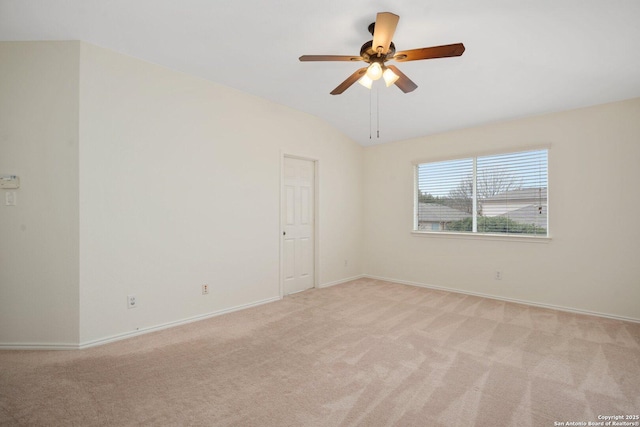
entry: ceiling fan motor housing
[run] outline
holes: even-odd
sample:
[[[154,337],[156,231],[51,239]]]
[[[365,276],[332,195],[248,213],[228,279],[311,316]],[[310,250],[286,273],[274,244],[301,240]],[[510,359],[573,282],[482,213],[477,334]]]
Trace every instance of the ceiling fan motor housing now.
[[[374,62],[378,62],[383,63],[390,59],[392,59],[395,54],[395,45],[391,41],[388,52],[379,56],[377,51],[373,47],[373,39],[363,44],[360,50],[360,55],[365,62],[369,63]]]

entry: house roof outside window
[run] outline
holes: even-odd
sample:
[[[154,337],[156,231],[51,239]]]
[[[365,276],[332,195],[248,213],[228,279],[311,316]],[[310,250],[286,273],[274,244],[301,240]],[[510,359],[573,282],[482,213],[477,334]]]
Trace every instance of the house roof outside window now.
[[[472,216],[469,213],[462,211],[443,205],[431,203],[419,203],[418,208],[418,218],[419,222],[449,222],[463,220]]]

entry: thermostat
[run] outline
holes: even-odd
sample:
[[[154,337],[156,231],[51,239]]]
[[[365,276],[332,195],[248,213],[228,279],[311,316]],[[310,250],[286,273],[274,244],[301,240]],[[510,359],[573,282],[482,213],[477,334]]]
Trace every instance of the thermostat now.
[[[18,176],[14,175],[1,175],[0,178],[0,189],[15,189],[19,188],[20,184],[20,181]]]

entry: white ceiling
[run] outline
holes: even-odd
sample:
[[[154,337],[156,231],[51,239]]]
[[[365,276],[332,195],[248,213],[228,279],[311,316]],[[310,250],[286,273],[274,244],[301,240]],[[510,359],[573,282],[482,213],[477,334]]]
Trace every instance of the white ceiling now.
[[[0,40],[81,40],[229,86],[320,117],[362,145],[394,141],[492,122],[632,98],[640,96],[640,1],[636,0],[350,0],[297,1],[293,0],[0,0]],[[379,11],[389,11],[401,16],[393,41],[398,51],[430,46],[463,42],[466,50],[462,57],[395,63],[419,88],[406,95],[396,87],[386,88],[380,80],[371,92],[356,83],[342,95],[332,96],[328,93],[362,65],[358,62],[298,62],[300,54],[358,55],[361,45],[372,38],[366,29]],[[376,104],[379,108],[380,139],[376,138]],[[370,140],[370,121],[374,134]]]

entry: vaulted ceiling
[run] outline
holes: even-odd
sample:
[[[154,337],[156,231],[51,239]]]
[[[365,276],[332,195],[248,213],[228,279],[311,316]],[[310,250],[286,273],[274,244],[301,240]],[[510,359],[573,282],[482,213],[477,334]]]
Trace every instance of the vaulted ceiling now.
[[[362,145],[389,142],[483,124],[631,98],[640,96],[640,1],[634,0],[400,0],[396,1],[334,0],[312,1],[288,0],[179,0],[0,0],[0,40],[81,40],[223,84],[320,117]],[[462,42],[467,49],[461,57],[396,63],[419,87],[407,94],[378,82],[371,91],[356,84],[341,95],[333,96],[328,93],[363,64],[346,62],[298,62],[298,57],[304,54],[358,55],[362,44],[372,38],[366,28],[382,10],[401,16],[393,41],[399,50]]]

